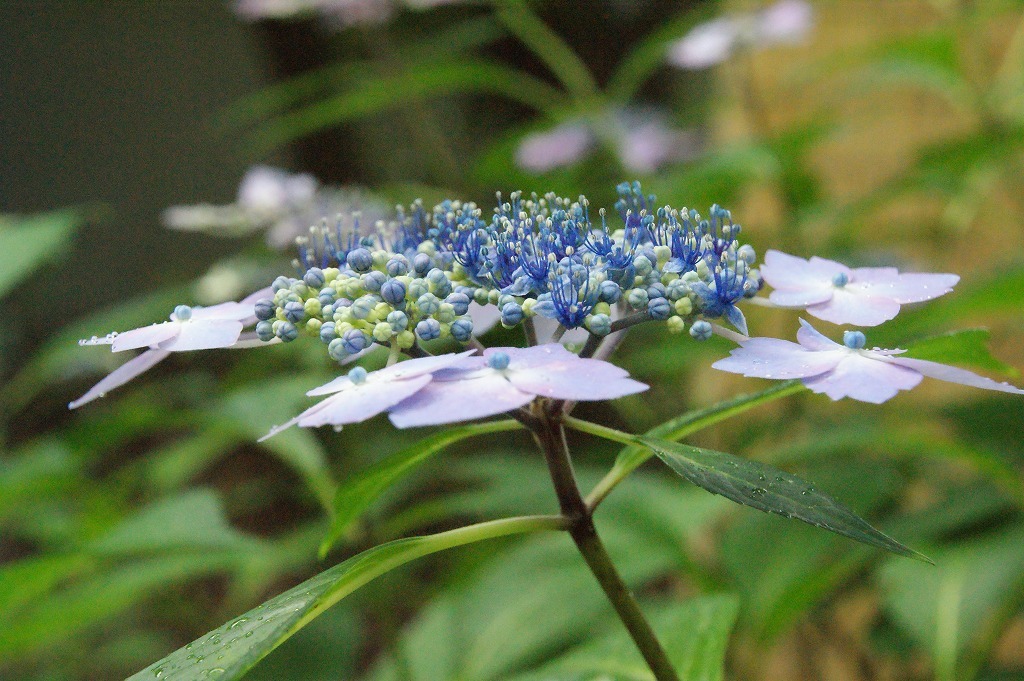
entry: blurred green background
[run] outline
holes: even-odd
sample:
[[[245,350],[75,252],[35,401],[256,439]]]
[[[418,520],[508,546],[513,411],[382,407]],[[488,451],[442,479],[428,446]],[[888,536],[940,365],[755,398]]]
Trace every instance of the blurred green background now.
[[[101,348],[78,348],[76,339],[162,320],[175,304],[235,299],[290,271],[291,251],[279,247],[281,230],[336,212],[461,197],[489,207],[497,190],[555,191],[611,207],[616,182],[635,179],[673,206],[727,205],[756,248],[962,275],[957,291],[868,332],[868,344],[899,348],[925,339],[941,358],[944,332],[985,329],[953,337],[962,366],[1020,385],[1024,342],[1024,10],[1017,2],[812,2],[808,30],[772,43],[754,29],[771,3],[653,2],[337,3],[349,9],[254,18],[259,2],[74,3],[37,1],[0,4],[0,289],[5,311],[0,353],[0,679],[122,679],[271,596],[371,545],[512,513],[554,512],[557,507],[542,461],[525,435],[495,435],[450,448],[414,470],[372,506],[323,561],[317,558],[339,484],[420,438],[377,419],[336,433],[293,430],[257,446],[255,439],[309,403],[303,392],[337,372],[318,344],[307,341],[265,350],[177,355],[111,396],[70,413],[64,406],[122,361]],[[885,555],[809,527],[732,506],[650,464],[615,491],[596,518],[611,551],[690,679],[1024,679],[1024,400],[929,381],[881,407],[800,394],[693,437],[692,442],[794,469],[936,563],[935,567]],[[405,680],[638,679],[614,617],[565,536],[509,539],[441,553],[391,572],[335,606],[268,657],[248,678]],[[614,357],[652,390],[580,413],[636,433],[691,409],[765,386],[708,368],[729,346],[640,327]],[[322,184],[315,203],[284,215],[255,215],[235,199],[244,174],[256,163],[312,174]],[[722,15],[745,27],[728,55],[704,69],[673,67],[668,50],[695,27]],[[584,485],[606,471],[617,451],[582,436],[573,444]],[[755,334],[792,338],[798,313],[754,308],[747,315]],[[529,160],[529,144],[559,148],[547,135],[570,129],[587,142],[560,162]],[[203,229],[167,229],[160,217],[169,206],[208,203],[232,207],[189,212]],[[484,341],[518,343],[518,336],[498,329]]]

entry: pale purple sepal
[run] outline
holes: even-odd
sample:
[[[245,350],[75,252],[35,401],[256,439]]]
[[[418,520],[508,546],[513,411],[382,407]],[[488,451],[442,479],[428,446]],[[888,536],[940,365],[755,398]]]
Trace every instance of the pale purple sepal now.
[[[180,323],[180,331],[174,338],[158,344],[161,349],[179,352],[221,348],[230,347],[237,341],[244,327],[242,321],[231,319],[194,319]]]
[[[579,123],[567,123],[559,126],[549,131],[530,134],[523,139],[516,152],[515,159],[518,166],[532,172],[541,173],[570,165],[580,160],[589,150],[594,143],[594,136],[586,125]]]
[[[913,370],[925,376],[941,380],[979,388],[1017,394],[1024,394],[1024,390],[1005,382],[998,382],[963,369],[925,360],[906,357],[893,357],[889,360],[894,364]]]
[[[804,385],[814,392],[827,394],[833,401],[848,397],[856,400],[877,404],[884,402],[893,397],[901,390],[908,390],[916,386],[923,379],[920,374],[909,369],[882,361],[868,355],[851,350],[842,354],[834,368],[819,375],[802,379]],[[830,355],[836,351],[827,351]]]
[[[102,379],[79,398],[69,403],[69,409],[74,409],[103,396],[110,391],[126,383],[154,366],[169,355],[171,351],[161,350],[148,350],[125,363]]]
[[[808,260],[769,249],[760,270],[762,278],[775,289],[769,296],[770,302],[781,307],[805,308],[809,315],[838,324],[852,324],[860,326],[874,326],[894,318],[898,313],[902,304],[929,300],[949,292],[959,279],[958,275],[917,273],[901,274],[894,268],[850,268],[831,260],[815,257]]]
[[[739,38],[741,25],[733,18],[723,17],[695,26],[686,36],[669,46],[668,60],[671,65],[686,69],[703,69],[719,63],[728,58]]]
[[[395,426],[401,428],[444,424],[478,419],[503,413],[523,406],[534,399],[534,395],[519,391],[498,372],[489,369],[485,371],[464,372],[465,378],[461,380],[441,380],[441,376],[408,399],[391,409],[389,417]]]
[[[478,337],[484,334],[496,325],[501,320],[501,314],[496,305],[481,305],[475,302],[471,302],[468,309],[468,313],[473,323],[473,335]]]
[[[112,338],[111,349],[114,352],[157,346],[161,343],[172,339],[177,336],[180,331],[180,323],[175,321],[168,321],[120,333]]]
[[[818,332],[806,320],[801,320],[802,327],[798,332],[799,344],[772,338],[755,338],[744,341],[725,358],[714,363],[713,368],[754,377],[777,379],[801,378],[805,386],[817,393],[824,393],[834,400],[846,397],[877,404],[893,398],[899,391],[913,389],[925,376],[975,387],[1023,395],[1024,390],[983,377],[966,370],[929,361],[898,356],[903,350],[853,349],[834,342]]]
[[[475,350],[464,351],[466,352],[411,359],[406,360],[368,374],[367,381],[401,380],[435,372],[456,365],[465,358],[473,354]],[[335,393],[353,384],[347,375],[337,378],[319,387],[306,392],[306,396],[317,396]]]

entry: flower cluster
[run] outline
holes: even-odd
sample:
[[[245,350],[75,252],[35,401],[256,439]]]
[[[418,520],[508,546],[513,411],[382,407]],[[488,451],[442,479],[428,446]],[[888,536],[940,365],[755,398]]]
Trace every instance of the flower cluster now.
[[[708,220],[691,210],[678,211],[668,206],[654,209],[654,196],[644,196],[639,185],[622,184],[616,208],[623,225],[613,231],[602,210],[600,227],[591,223],[587,199],[571,200],[551,195],[526,197],[514,192],[486,222],[476,204],[446,201],[429,212],[416,203],[376,237],[357,238],[338,229],[314,228],[309,237],[300,240],[301,277],[279,277],[273,284],[273,297],[256,301],[257,337],[292,342],[302,333],[321,338],[333,358],[340,361],[378,342],[409,350],[416,342],[450,337],[466,343],[475,331],[469,304],[496,305],[503,326],[513,327],[539,316],[555,320],[566,329],[584,328],[598,337],[612,332],[614,304],[644,318],[666,321],[672,330],[681,331],[698,317],[724,318],[745,334],[745,321],[736,303],[757,293],[760,287],[753,248],[738,244],[739,225],[733,224],[728,211],[713,205]]]
[[[862,332],[847,331],[842,345],[830,341],[804,322],[796,343],[770,338],[749,338],[741,303],[805,309],[808,314],[839,324],[877,325],[894,317],[902,305],[925,301],[950,292],[959,278],[950,274],[903,274],[893,268],[852,268],[823,258],[804,259],[770,250],[759,270],[754,249],[737,241],[740,229],[727,210],[713,205],[706,219],[693,210],[660,207],[635,184],[622,183],[611,220],[603,209],[592,223],[587,198],[511,194],[488,218],[474,203],[447,200],[428,210],[418,201],[389,223],[377,222],[373,235],[324,223],[298,239],[297,277],[279,276],[270,287],[241,300],[203,308],[177,307],[167,322],[81,342],[85,345],[110,344],[113,351],[146,349],[69,405],[78,407],[129,381],[173,352],[291,342],[304,335],[320,339],[332,359],[345,364],[376,345],[391,347],[388,367],[370,374],[360,367],[308,394],[331,395],[270,434],[289,426],[345,425],[386,411],[398,427],[448,423],[517,410],[539,398],[565,401],[614,399],[646,388],[609,363],[591,358],[602,342],[617,343],[625,328],[654,320],[703,341],[717,333],[740,345],[713,367],[750,376],[781,379],[798,378],[814,392],[878,403],[918,384],[924,375],[1006,393],[1023,391],[960,369],[898,356],[902,350],[866,350]],[[528,349],[496,348],[433,356],[424,343],[442,338],[481,349],[477,337],[498,321],[507,328],[525,326]],[[561,346],[571,338],[584,344],[580,356]],[[766,284],[775,289],[766,297],[756,295]],[[740,333],[718,325],[723,319]]]

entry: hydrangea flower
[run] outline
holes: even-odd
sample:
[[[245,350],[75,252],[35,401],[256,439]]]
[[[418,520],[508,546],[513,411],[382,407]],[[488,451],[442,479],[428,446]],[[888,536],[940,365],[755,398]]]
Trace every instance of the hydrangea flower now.
[[[255,322],[254,302],[270,293],[269,289],[263,289],[238,302],[227,302],[207,307],[177,306],[168,321],[124,332],[78,341],[82,346],[111,345],[112,352],[143,348],[147,350],[110,373],[79,398],[68,405],[71,410],[104,396],[109,391],[121,386],[151,368],[174,352],[231,347],[237,345],[244,327]]]
[[[831,260],[815,257],[808,260],[769,249],[760,270],[762,279],[775,289],[769,296],[769,301],[779,307],[805,308],[809,315],[838,324],[850,324],[862,326],[875,326],[896,317],[902,304],[923,302],[951,292],[959,277],[953,274],[903,273],[892,267],[874,267],[852,268]]]
[[[686,69],[704,69],[724,61],[740,47],[765,47],[776,44],[793,44],[802,41],[813,25],[813,14],[810,4],[802,0],[782,0],[759,12],[719,18],[697,25],[686,36],[670,45],[667,59],[672,65]]]
[[[741,347],[731,351],[730,356],[712,364],[714,368],[751,377],[778,379],[802,379],[803,384],[816,393],[824,393],[834,400],[846,397],[861,401],[880,404],[895,396],[899,391],[912,389],[926,376],[941,380],[991,390],[1024,395],[1024,390],[983,377],[966,370],[930,361],[897,356],[905,350],[864,349],[865,335],[858,331],[846,331],[843,344],[836,343],[818,332],[807,321],[801,320],[802,327],[797,333],[798,343],[772,338],[753,338],[740,342]]]
[[[451,366],[473,354],[475,350],[460,353],[426,357],[407,360],[368,374],[361,366],[353,369],[347,374],[306,393],[310,396],[331,395],[284,424],[275,427],[259,441],[265,440],[296,424],[302,427],[316,427],[326,425],[340,426],[363,421],[383,412],[414,394],[431,382],[433,373]]]
[[[524,348],[487,348],[481,356],[469,357],[453,367],[436,372],[432,382],[390,410],[390,420],[399,428],[450,423],[475,419],[502,413],[524,406],[537,397],[579,401],[613,399],[646,390],[648,386],[628,377],[628,372],[604,361],[581,358],[556,343]]]
[[[358,210],[363,224],[372,226],[386,215],[386,207],[367,193],[354,189],[321,186],[314,176],[304,173],[294,173],[278,168],[259,165],[249,169],[241,180],[234,203],[225,205],[202,204],[173,206],[164,211],[162,218],[166,227],[184,231],[207,231],[230,236],[266,229],[268,245],[279,248],[293,245],[296,238],[307,233],[310,226],[342,214],[349,215]]]
[[[699,153],[700,143],[696,132],[673,128],[660,111],[642,108],[631,108],[616,111],[604,118],[599,132],[592,122],[573,120],[548,130],[527,135],[516,150],[515,159],[518,166],[533,173],[545,173],[555,169],[570,166],[582,160],[594,151],[602,134],[610,140],[624,168],[633,173],[650,173],[669,163],[689,160]]]

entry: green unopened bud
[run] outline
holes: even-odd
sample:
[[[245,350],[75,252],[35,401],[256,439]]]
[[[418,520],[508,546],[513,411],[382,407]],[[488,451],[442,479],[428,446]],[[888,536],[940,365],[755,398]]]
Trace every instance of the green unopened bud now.
[[[693,310],[693,305],[691,299],[686,296],[675,301],[673,305],[675,313],[684,317],[690,315]]]
[[[385,269],[387,261],[391,258],[391,254],[383,250],[377,250],[372,253],[373,268],[382,271]]]
[[[436,253],[436,248],[435,244],[431,241],[425,241],[420,243],[416,250],[420,253],[424,253],[432,258]]]
[[[390,340],[394,333],[392,326],[386,322],[378,322],[373,328],[372,335],[375,341],[379,343],[385,343]]]
[[[489,295],[487,290],[483,288],[479,288],[474,291],[473,298],[476,303],[480,305],[484,305],[488,304]]]
[[[450,327],[452,326],[448,323],[440,323],[440,333],[439,337],[443,339],[451,337]]]
[[[400,349],[407,349],[412,347],[415,341],[415,334],[411,331],[407,330],[401,332],[397,335],[397,339]]]
[[[488,297],[487,299],[489,304],[497,305],[499,299],[501,295],[497,289],[493,289],[488,292]]]
[[[611,308],[609,304],[605,302],[597,302],[592,309],[592,313],[596,315],[597,314],[610,315],[611,311]]]
[[[526,298],[521,305],[523,312],[526,317],[533,317],[534,315],[533,309],[536,303],[536,300],[531,298]]]
[[[331,283],[338,278],[340,272],[338,268],[332,267],[324,268],[323,272],[324,278],[326,283]]]
[[[321,320],[316,318],[312,318],[307,321],[304,328],[305,328],[306,333],[312,336],[317,337],[323,324]]]
[[[304,310],[307,316],[312,317],[316,317],[320,315],[322,307],[318,298],[310,298],[305,301]]]
[[[670,316],[666,322],[669,333],[678,334],[685,330],[685,322],[680,316]]]
[[[664,245],[658,245],[660,246],[655,246],[654,251],[659,266],[665,264],[671,256],[671,247]]]
[[[442,325],[442,329],[447,324],[453,322],[457,315],[456,315],[454,307],[449,303],[441,303],[439,306],[437,311],[434,316]]]
[[[681,280],[688,284],[698,283],[701,279],[700,275],[694,271],[688,271],[682,275]]]

